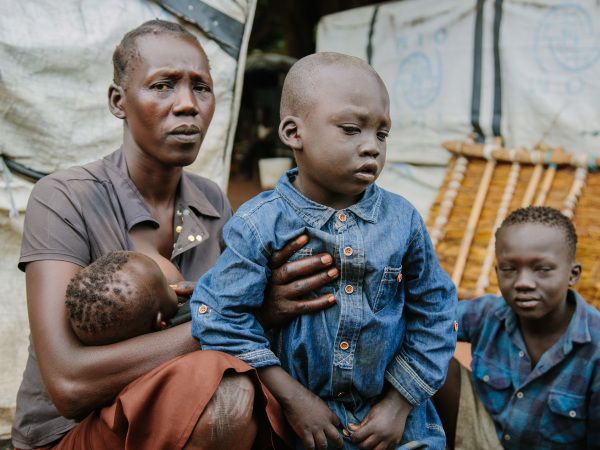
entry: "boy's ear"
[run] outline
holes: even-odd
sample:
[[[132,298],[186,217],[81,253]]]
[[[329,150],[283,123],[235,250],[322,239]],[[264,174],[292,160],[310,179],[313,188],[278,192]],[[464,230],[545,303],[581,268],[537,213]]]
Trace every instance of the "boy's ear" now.
[[[301,120],[297,117],[293,116],[285,116],[281,121],[279,127],[279,135],[282,142],[293,150],[298,151],[302,149],[302,143],[299,131],[299,125]]]
[[[573,263],[572,264],[571,271],[569,281],[569,287],[570,287],[576,284],[580,278],[582,269],[581,263],[575,262]]]
[[[163,326],[163,323],[162,312],[160,311],[159,310],[154,318],[152,325],[152,331],[158,331],[162,330]]]
[[[124,97],[124,89],[120,86],[113,83],[109,87],[108,95],[109,103],[109,108],[112,114],[116,117],[120,119],[126,119],[125,111],[123,107]]]

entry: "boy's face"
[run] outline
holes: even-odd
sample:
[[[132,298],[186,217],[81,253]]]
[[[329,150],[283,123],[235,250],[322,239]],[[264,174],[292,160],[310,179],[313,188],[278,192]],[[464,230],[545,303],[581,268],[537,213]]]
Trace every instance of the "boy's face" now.
[[[500,290],[506,302],[522,320],[559,319],[565,317],[570,319],[571,315],[567,313],[566,295],[568,288],[576,283],[581,273],[581,266],[573,260],[562,229],[541,224],[515,224],[500,230],[497,237],[496,248],[496,271]]]
[[[213,116],[215,105],[212,80],[206,55],[200,46],[192,40],[162,34],[141,36],[136,42],[139,57],[131,63],[131,69],[124,88],[123,109],[129,130],[135,145],[148,156],[169,165],[185,166],[194,162]]]
[[[366,188],[377,179],[384,165],[386,153],[386,139],[391,126],[389,110],[389,98],[386,88],[374,75],[359,69],[344,70],[333,67],[325,67],[318,72],[319,88],[310,94],[313,100],[299,121],[298,130],[301,141],[301,150],[295,153],[300,171],[296,186],[303,194],[312,200],[335,209],[343,209],[357,202]]]

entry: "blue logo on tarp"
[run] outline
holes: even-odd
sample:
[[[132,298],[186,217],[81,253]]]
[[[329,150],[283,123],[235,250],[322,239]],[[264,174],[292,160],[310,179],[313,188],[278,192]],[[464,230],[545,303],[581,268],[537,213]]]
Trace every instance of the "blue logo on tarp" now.
[[[395,90],[396,98],[400,97],[400,93],[409,105],[416,109],[422,109],[432,104],[439,94],[441,83],[442,64],[440,53],[436,51],[433,61],[428,55],[423,52],[413,52],[403,59],[399,66],[395,82]]]
[[[594,24],[588,12],[578,4],[563,4],[550,9],[541,20],[536,31],[535,41],[536,57],[539,66],[545,72],[549,71],[553,62],[563,69],[573,72],[585,70],[597,61],[600,57],[599,37],[595,30]]]

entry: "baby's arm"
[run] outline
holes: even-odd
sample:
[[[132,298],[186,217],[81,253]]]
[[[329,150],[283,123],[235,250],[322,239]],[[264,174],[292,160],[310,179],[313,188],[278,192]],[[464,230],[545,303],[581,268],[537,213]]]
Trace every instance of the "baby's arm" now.
[[[381,401],[375,405],[370,410],[360,424],[348,424],[349,429],[353,432],[351,440],[356,444],[364,446],[366,448],[377,448],[378,450],[391,449],[395,449],[401,440],[404,432],[406,418],[410,412],[413,406],[395,389],[391,386],[387,385],[388,391]]]
[[[307,389],[292,377],[279,366],[274,365],[257,369],[261,380],[280,403],[288,421],[294,430],[302,440],[306,449],[327,448],[327,438],[332,441],[336,448],[343,448],[343,439],[336,427],[340,424],[339,418],[320,398]]]

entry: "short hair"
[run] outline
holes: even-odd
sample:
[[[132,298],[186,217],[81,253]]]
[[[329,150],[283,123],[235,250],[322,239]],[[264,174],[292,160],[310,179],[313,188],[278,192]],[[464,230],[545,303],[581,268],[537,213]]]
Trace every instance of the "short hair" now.
[[[139,60],[139,55],[137,43],[137,39],[146,35],[169,35],[191,40],[201,45],[196,37],[180,24],[168,21],[155,19],[148,21],[136,28],[126,33],[119,44],[114,51],[112,59],[113,63],[113,82],[118,85],[122,85],[127,83],[127,78],[131,70],[130,66]]]
[[[310,105],[314,98],[314,87],[319,80],[319,73],[325,66],[333,66],[344,69],[361,69],[375,76],[385,88],[385,84],[377,73],[367,62],[360,58],[340,53],[330,52],[319,52],[304,57],[297,61],[290,69],[286,76],[282,90],[280,109],[280,120],[289,115],[300,116],[306,107]]]
[[[501,230],[513,225],[522,224],[540,224],[545,226],[557,228],[563,232],[567,244],[572,258],[576,257],[575,256],[578,237],[572,221],[558,210],[554,208],[546,206],[527,206],[529,207],[520,208],[511,212],[509,216],[505,218],[501,225],[496,232],[496,238]]]
[[[71,279],[66,292],[66,305],[71,323],[79,339],[86,343],[90,339],[98,338],[110,329],[110,334],[103,343],[110,343],[148,332],[149,324],[139,322],[140,315],[151,316],[156,308],[154,299],[149,287],[137,273],[144,268],[138,265],[126,266],[133,264],[133,257],[137,261],[144,261],[143,255],[132,252],[121,251],[105,254],[89,266],[79,272]]]

